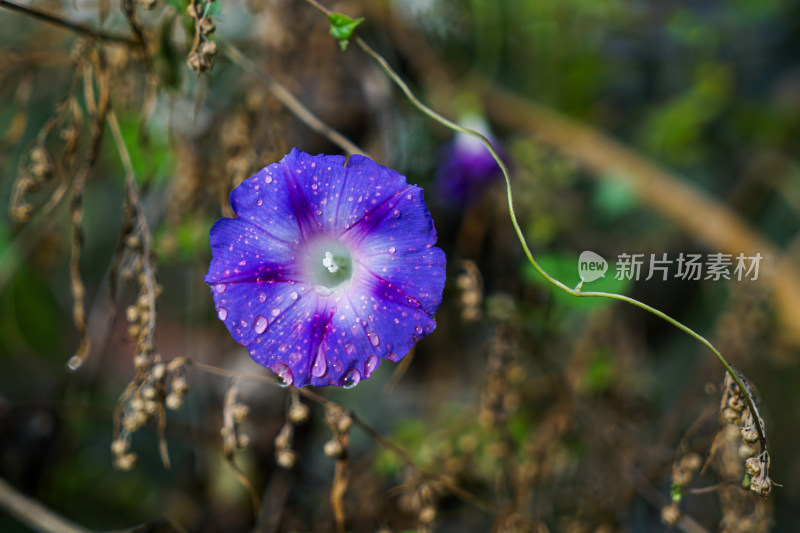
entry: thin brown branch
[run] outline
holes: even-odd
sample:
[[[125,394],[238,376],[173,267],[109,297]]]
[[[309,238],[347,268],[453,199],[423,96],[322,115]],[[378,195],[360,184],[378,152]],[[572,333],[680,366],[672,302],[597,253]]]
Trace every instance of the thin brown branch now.
[[[37,501],[22,494],[0,477],[0,507],[20,521],[33,529],[43,533],[91,533],[91,531],[65,518]]]
[[[261,69],[244,55],[235,47],[229,43],[223,43],[222,51],[233,63],[252,75],[277,99],[292,113],[311,129],[329,140],[350,155],[354,154],[367,155],[363,150],[342,134],[324,122],[306,107],[282,84]]]
[[[90,173],[98,158],[103,137],[103,126],[108,108],[110,95],[110,80],[102,58],[95,49],[88,52],[92,58],[84,67],[85,91],[87,106],[93,119],[91,124],[90,145],[84,162],[79,169],[72,183],[72,194],[70,206],[72,241],[72,249],[69,265],[71,291],[73,298],[73,320],[80,337],[79,346],[69,363],[70,367],[74,369],[82,365],[90,351],[90,341],[87,330],[85,311],[85,288],[80,271],[80,263],[83,241],[82,221],[83,217],[83,192]],[[99,93],[95,101],[93,84],[96,80]]]
[[[22,13],[33,18],[59,26],[81,34],[90,36],[100,40],[119,43],[129,45],[137,45],[136,41],[132,39],[128,36],[113,34],[100,30],[51,14],[26,6],[14,3],[7,0],[0,0],[0,6],[11,11]]]

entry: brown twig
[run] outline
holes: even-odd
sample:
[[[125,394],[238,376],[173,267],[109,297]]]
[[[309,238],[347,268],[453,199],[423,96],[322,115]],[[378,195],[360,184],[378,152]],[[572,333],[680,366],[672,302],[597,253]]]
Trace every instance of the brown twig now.
[[[69,364],[72,369],[77,368],[84,362],[90,351],[90,341],[87,329],[85,313],[85,288],[80,271],[80,263],[83,241],[82,221],[83,217],[83,192],[90,173],[99,156],[103,133],[103,126],[109,106],[110,92],[110,80],[101,55],[95,50],[89,50],[91,60],[84,65],[84,91],[87,108],[93,119],[90,126],[90,144],[86,158],[72,182],[70,207],[72,242],[72,249],[69,266],[71,291],[73,298],[73,319],[80,338],[79,345]],[[94,81],[96,81],[99,93],[95,99],[94,91]]]
[[[128,36],[113,34],[62,18],[58,16],[40,11],[36,9],[11,2],[7,0],[0,0],[0,6],[9,10],[19,12],[45,22],[51,23],[78,33],[90,36],[100,40],[119,43],[129,45],[135,45],[138,43]]]
[[[0,477],[0,508],[4,509],[18,520],[35,530],[44,533],[91,533],[91,531],[65,518],[37,501],[22,494]]]
[[[222,49],[224,54],[235,64],[253,76],[277,99],[292,113],[311,129],[324,137],[350,155],[354,154],[367,155],[363,150],[350,140],[317,117],[282,84],[261,69],[246,57],[235,47],[229,43],[223,43]]]

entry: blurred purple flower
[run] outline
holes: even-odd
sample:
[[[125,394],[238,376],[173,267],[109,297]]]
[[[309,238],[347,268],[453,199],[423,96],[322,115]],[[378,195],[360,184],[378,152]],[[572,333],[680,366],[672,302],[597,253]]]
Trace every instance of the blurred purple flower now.
[[[415,342],[435,329],[434,314],[440,305],[445,277],[445,255],[435,244],[437,235],[420,187],[407,184],[405,177],[362,156],[352,155],[346,167],[342,156],[310,155],[294,148],[283,160],[266,167],[234,189],[229,200],[237,218],[221,218],[210,230],[212,260],[204,282],[210,284],[218,315],[237,342],[247,347],[253,360],[271,369],[285,385],[334,385],[351,387],[370,376],[382,358],[397,361],[406,355]]]
[[[436,173],[436,181],[437,193],[444,203],[460,207],[477,202],[487,187],[502,176],[500,169],[491,154],[480,139],[470,134],[458,132],[453,140],[443,147],[439,155],[440,163]],[[464,126],[479,132],[487,137],[501,156],[503,154],[489,130],[488,126],[484,120],[473,115],[463,122]]]

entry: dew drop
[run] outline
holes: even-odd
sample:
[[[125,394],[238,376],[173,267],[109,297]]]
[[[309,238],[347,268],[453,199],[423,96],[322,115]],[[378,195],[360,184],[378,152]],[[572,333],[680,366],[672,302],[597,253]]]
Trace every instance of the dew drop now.
[[[370,332],[367,335],[371,344],[375,347],[379,346],[380,342],[380,338],[379,337],[376,333]]]
[[[215,289],[217,293],[221,293],[225,292],[226,288],[226,284],[221,283],[217,283],[215,286]]]
[[[266,175],[268,176],[265,176],[265,182],[268,184],[272,183],[273,179],[270,175]]]
[[[365,364],[365,376],[368,377],[373,373],[378,364],[378,357],[373,354],[368,357]]]
[[[282,363],[276,363],[270,368],[276,376],[279,385],[283,387],[287,387],[293,384],[293,374],[290,368],[286,364]]]
[[[316,183],[312,183],[311,188],[313,190],[317,190],[318,188],[318,184]]]
[[[247,261],[243,259],[244,260],[239,261],[238,264],[238,265],[243,267],[246,266],[247,262]]]
[[[348,343],[344,345],[344,349],[347,354],[352,356],[355,352],[355,348],[354,344],[350,343]]]
[[[270,312],[270,313],[273,317],[277,317],[281,312],[280,308],[277,307],[273,307]]]
[[[416,298],[412,297],[408,297],[408,303],[414,307],[421,307],[421,303]]]
[[[388,249],[388,251],[390,254],[394,254],[396,252],[396,248],[394,246],[390,246]]]
[[[350,389],[356,386],[361,380],[361,373],[356,369],[350,369],[341,377],[340,382],[341,386],[346,389]]]
[[[242,328],[247,328],[248,326],[248,322],[246,320],[242,319],[241,318],[240,323]]]
[[[401,212],[397,209],[395,209],[392,214],[392,217],[395,218],[399,218],[401,214]]]
[[[318,295],[323,296],[329,296],[335,292],[331,289],[322,285],[314,285],[314,290]]]
[[[253,327],[254,331],[258,334],[262,334],[267,329],[268,323],[267,318],[261,315],[256,317]]]
[[[293,300],[297,300],[298,298],[298,293],[294,291],[292,291],[289,295],[290,299]]]
[[[227,319],[228,314],[228,310],[224,307],[220,307],[217,311],[217,315],[219,319],[223,321]]]
[[[256,205],[260,207],[261,206],[263,205],[263,199],[259,198],[256,203]]]
[[[317,354],[311,369],[311,375],[318,378],[324,376],[327,372],[327,360],[324,352],[321,348]]]
[[[258,302],[262,304],[266,302],[267,297],[266,293],[262,292],[258,294]]]
[[[416,325],[414,329],[418,336],[423,334],[423,329],[421,325]]]

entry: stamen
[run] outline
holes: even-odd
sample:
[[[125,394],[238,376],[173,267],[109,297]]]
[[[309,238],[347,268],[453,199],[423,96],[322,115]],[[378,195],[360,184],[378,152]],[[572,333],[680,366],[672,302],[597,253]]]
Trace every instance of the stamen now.
[[[323,258],[322,262],[323,266],[327,268],[330,273],[336,273],[339,269],[339,265],[335,262],[333,254],[329,251],[326,251]]]

